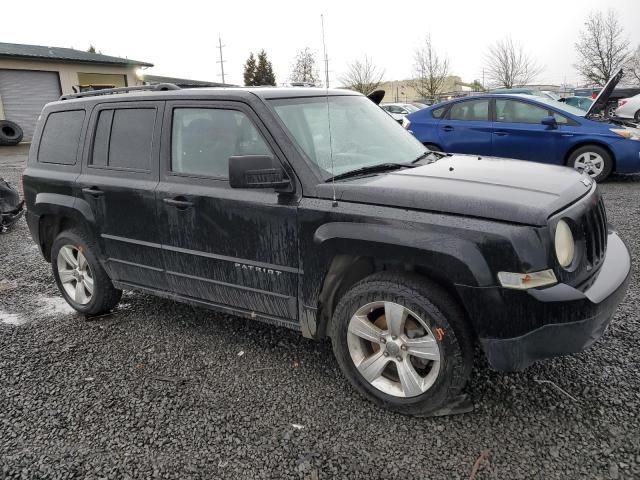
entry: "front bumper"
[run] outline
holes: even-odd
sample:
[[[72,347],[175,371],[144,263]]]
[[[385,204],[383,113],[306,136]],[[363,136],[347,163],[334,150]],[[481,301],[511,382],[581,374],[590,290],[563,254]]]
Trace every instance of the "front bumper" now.
[[[631,258],[625,245],[616,232],[609,232],[606,257],[598,272],[582,288],[561,284],[547,288],[522,291],[493,287],[488,288],[459,286],[458,290],[468,310],[483,349],[492,368],[503,371],[522,370],[538,360],[583,351],[602,336],[614,312],[626,293],[631,271]]]

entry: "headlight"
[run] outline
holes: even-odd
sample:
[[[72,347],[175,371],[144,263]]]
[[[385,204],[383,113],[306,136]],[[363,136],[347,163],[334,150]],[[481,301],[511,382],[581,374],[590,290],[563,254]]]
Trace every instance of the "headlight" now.
[[[563,268],[568,266],[573,262],[575,251],[575,242],[570,227],[564,220],[560,220],[556,225],[555,236],[555,251],[559,263]]]
[[[404,128],[408,130],[411,124],[411,122],[405,117],[404,116],[401,123]]]
[[[618,135],[627,139],[640,141],[640,129],[624,128],[620,129],[611,129],[609,130]]]

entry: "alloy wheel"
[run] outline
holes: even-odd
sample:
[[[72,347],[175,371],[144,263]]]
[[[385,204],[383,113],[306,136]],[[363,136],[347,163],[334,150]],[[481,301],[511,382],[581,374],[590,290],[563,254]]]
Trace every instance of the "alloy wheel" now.
[[[397,397],[413,397],[423,394],[433,386],[439,374],[441,361],[441,352],[435,337],[426,322],[408,308],[390,301],[377,301],[365,305],[358,309],[349,321],[347,339],[350,356],[360,375],[371,385],[384,393]]]
[[[77,247],[70,245],[66,245],[59,249],[57,260],[57,270],[61,285],[70,299],[81,305],[85,305],[89,303],[93,295],[94,287],[93,274],[85,256]]]
[[[593,152],[585,152],[577,157],[574,164],[574,168],[580,172],[588,174],[590,177],[595,178],[599,176],[604,171],[605,165],[604,158],[600,154]]]

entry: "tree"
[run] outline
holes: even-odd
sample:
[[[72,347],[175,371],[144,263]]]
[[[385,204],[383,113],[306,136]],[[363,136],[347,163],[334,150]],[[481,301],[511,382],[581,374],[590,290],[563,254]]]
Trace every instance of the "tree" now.
[[[320,82],[320,78],[316,63],[315,53],[311,51],[309,47],[305,47],[305,49],[298,52],[296,56],[290,77],[290,82],[301,82],[314,84],[318,84]]]
[[[624,36],[624,32],[617,16],[613,10],[609,10],[606,15],[599,11],[590,13],[585,23],[585,29],[581,31],[579,39],[575,46],[579,59],[575,67],[582,77],[596,85],[603,86],[626,63],[630,56],[629,45],[629,40]]]
[[[475,79],[471,85],[472,91],[477,92],[485,91],[482,84],[479,79]]]
[[[627,63],[626,67],[627,77],[634,83],[640,86],[640,44],[634,52],[630,57]]]
[[[343,85],[348,88],[366,95],[370,94],[378,88],[384,75],[384,70],[379,70],[373,63],[371,57],[365,56],[363,60],[356,60],[349,65],[347,71],[340,79]]]
[[[447,57],[438,55],[433,46],[430,33],[426,37],[423,45],[415,50],[414,55],[414,78],[412,85],[420,97],[427,98],[434,98],[443,91],[449,72],[449,61]]]
[[[513,41],[509,36],[489,47],[489,51],[486,57],[487,64],[486,69],[488,78],[491,83],[497,86],[508,88],[513,88],[514,86],[527,84],[533,81],[540,73],[542,69],[530,55],[525,52],[521,44]]]
[[[272,65],[270,61],[268,61],[267,55],[265,51],[261,50],[257,58],[257,65],[255,70],[254,81],[254,85],[261,86],[269,85],[271,86],[275,86],[275,74],[274,76]]]
[[[97,53],[97,51],[95,47],[91,44],[90,43],[89,49],[88,47],[87,52],[92,53]]]
[[[243,72],[244,82],[245,86],[255,86],[256,62],[255,57],[253,53],[251,52],[244,66],[244,74]]]

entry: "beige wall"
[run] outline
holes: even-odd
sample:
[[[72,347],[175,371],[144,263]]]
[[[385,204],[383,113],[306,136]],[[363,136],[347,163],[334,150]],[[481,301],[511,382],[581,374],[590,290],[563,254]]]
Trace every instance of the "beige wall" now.
[[[405,80],[382,82],[378,88],[385,90],[385,96],[382,103],[399,103],[419,101],[421,97],[413,86],[413,81],[407,79]],[[448,76],[444,84],[442,90],[444,92],[452,92],[460,89],[461,79],[457,76]],[[396,99],[396,93],[398,98]]]
[[[142,85],[141,81],[137,79],[135,72],[137,66],[109,66],[89,64],[58,63],[51,61],[30,61],[18,60],[0,59],[0,69],[32,70],[51,71],[57,71],[59,75],[61,89],[63,94],[73,93],[72,86],[79,85],[78,73],[115,74],[123,74],[127,75],[127,86]]]

